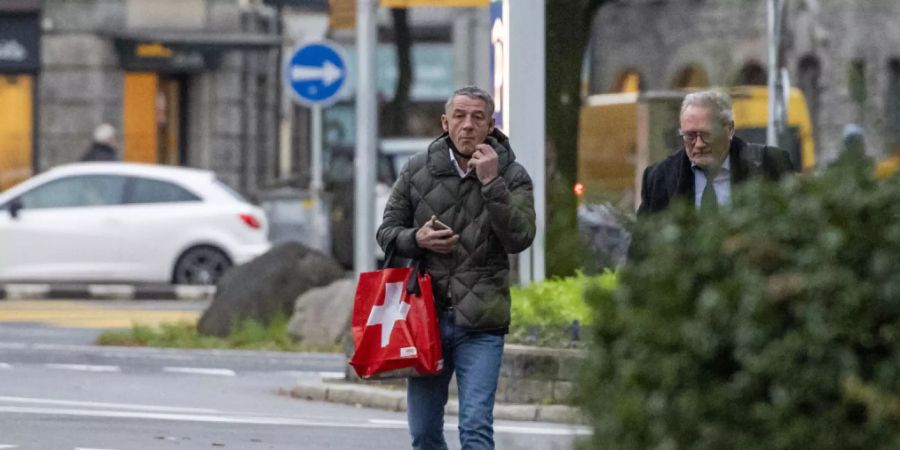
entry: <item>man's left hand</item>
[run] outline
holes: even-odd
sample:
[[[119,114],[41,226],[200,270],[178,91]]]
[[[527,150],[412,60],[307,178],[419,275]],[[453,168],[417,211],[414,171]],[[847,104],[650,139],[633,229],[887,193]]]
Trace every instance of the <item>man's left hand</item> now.
[[[468,163],[469,167],[475,170],[480,182],[485,185],[498,176],[499,167],[498,160],[498,155],[490,145],[482,143],[478,145]]]

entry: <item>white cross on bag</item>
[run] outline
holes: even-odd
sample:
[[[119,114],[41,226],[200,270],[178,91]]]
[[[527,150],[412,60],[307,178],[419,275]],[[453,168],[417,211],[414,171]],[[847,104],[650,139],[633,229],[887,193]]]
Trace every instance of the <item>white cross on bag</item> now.
[[[386,283],[385,288],[385,300],[383,305],[377,305],[372,308],[366,325],[371,326],[377,324],[381,324],[381,348],[387,347],[390,340],[390,336],[395,324],[399,320],[405,320],[411,304],[402,301],[402,293],[406,283],[400,282]]]

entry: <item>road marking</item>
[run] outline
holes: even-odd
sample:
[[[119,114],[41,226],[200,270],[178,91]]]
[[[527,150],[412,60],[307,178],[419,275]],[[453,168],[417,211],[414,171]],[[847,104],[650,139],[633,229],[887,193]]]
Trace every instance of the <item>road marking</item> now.
[[[121,370],[118,366],[102,365],[67,364],[44,364],[45,367],[53,369],[71,370],[93,372],[121,372]]]
[[[26,299],[38,296],[42,296],[48,294],[50,291],[50,286],[45,284],[6,284],[5,288],[6,290],[6,298],[10,300],[19,299]]]
[[[500,424],[494,423],[494,431],[497,433],[504,433],[542,435],[564,436],[577,435],[589,435],[593,433],[590,428],[582,426],[563,425],[553,426],[523,426]],[[374,424],[404,428],[408,427],[408,422],[404,420],[388,419],[370,419],[369,422]],[[454,431],[458,430],[458,423],[447,421],[444,426],[445,431]]]
[[[4,406],[0,406],[0,413],[55,415],[133,419],[165,420],[169,421],[244,424],[341,428],[348,429],[404,429],[408,426],[405,420],[369,420],[357,422],[321,420],[263,416],[155,413],[150,412],[97,410]],[[494,429],[496,433],[506,433],[567,436],[576,435],[588,435],[592,432],[586,427],[561,426],[556,428],[548,428],[532,426],[512,426],[495,424]],[[449,431],[455,431],[458,425],[447,423],[444,428]]]
[[[99,306],[95,303],[71,301],[44,300],[38,301],[13,300],[0,303],[0,322],[36,322],[53,326],[72,328],[131,328],[136,325],[155,327],[162,323],[196,323],[200,315],[198,311],[183,310],[175,311],[168,310],[138,309],[132,307],[109,305]],[[112,286],[112,290],[119,289]]]
[[[282,372],[290,376],[294,376],[300,378],[311,378],[334,379],[345,379],[345,372],[329,371],[299,371],[293,370]]]
[[[221,412],[215,409],[201,408],[174,407],[140,404],[109,403],[103,402],[95,402],[64,400],[21,397],[0,396],[0,402],[35,404],[40,404],[105,408],[167,412],[196,413],[200,413],[211,414]]]
[[[0,369],[11,369],[12,367],[10,364],[6,363],[0,362]]]
[[[204,375],[231,376],[236,376],[236,372],[230,369],[212,368],[203,368],[181,367],[164,367],[162,371],[174,373],[180,373]]]
[[[133,285],[112,285],[92,284],[88,286],[88,292],[91,297],[108,298],[133,298],[136,290]]]
[[[0,449],[8,449],[19,448],[19,446],[18,445],[8,444],[0,444]]]

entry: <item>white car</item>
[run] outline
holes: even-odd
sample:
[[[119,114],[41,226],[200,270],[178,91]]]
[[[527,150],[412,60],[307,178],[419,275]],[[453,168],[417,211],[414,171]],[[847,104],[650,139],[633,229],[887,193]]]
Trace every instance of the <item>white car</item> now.
[[[127,163],[104,162],[70,164],[54,168],[0,193],[0,281],[120,281],[169,282],[177,284],[215,284],[227,269],[255,258],[269,249],[268,224],[263,211],[217,180],[212,172],[180,167]]]

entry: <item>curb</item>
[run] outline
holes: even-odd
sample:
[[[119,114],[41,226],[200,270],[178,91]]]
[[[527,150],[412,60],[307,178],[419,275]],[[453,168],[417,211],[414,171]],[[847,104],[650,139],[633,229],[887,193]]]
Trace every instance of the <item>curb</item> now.
[[[207,300],[214,298],[216,286],[173,285],[155,284],[85,284],[63,283],[9,283],[0,285],[0,300],[76,299],[99,300]]]
[[[406,389],[399,390],[360,384],[349,383],[344,381],[302,380],[290,392],[291,397],[314,401],[322,401],[382,409],[398,412],[406,411]],[[502,420],[531,421],[540,421],[579,425],[585,423],[578,408],[564,405],[502,404],[497,402],[494,407],[494,418]],[[458,403],[456,399],[450,398],[446,408],[446,414],[458,415]]]

